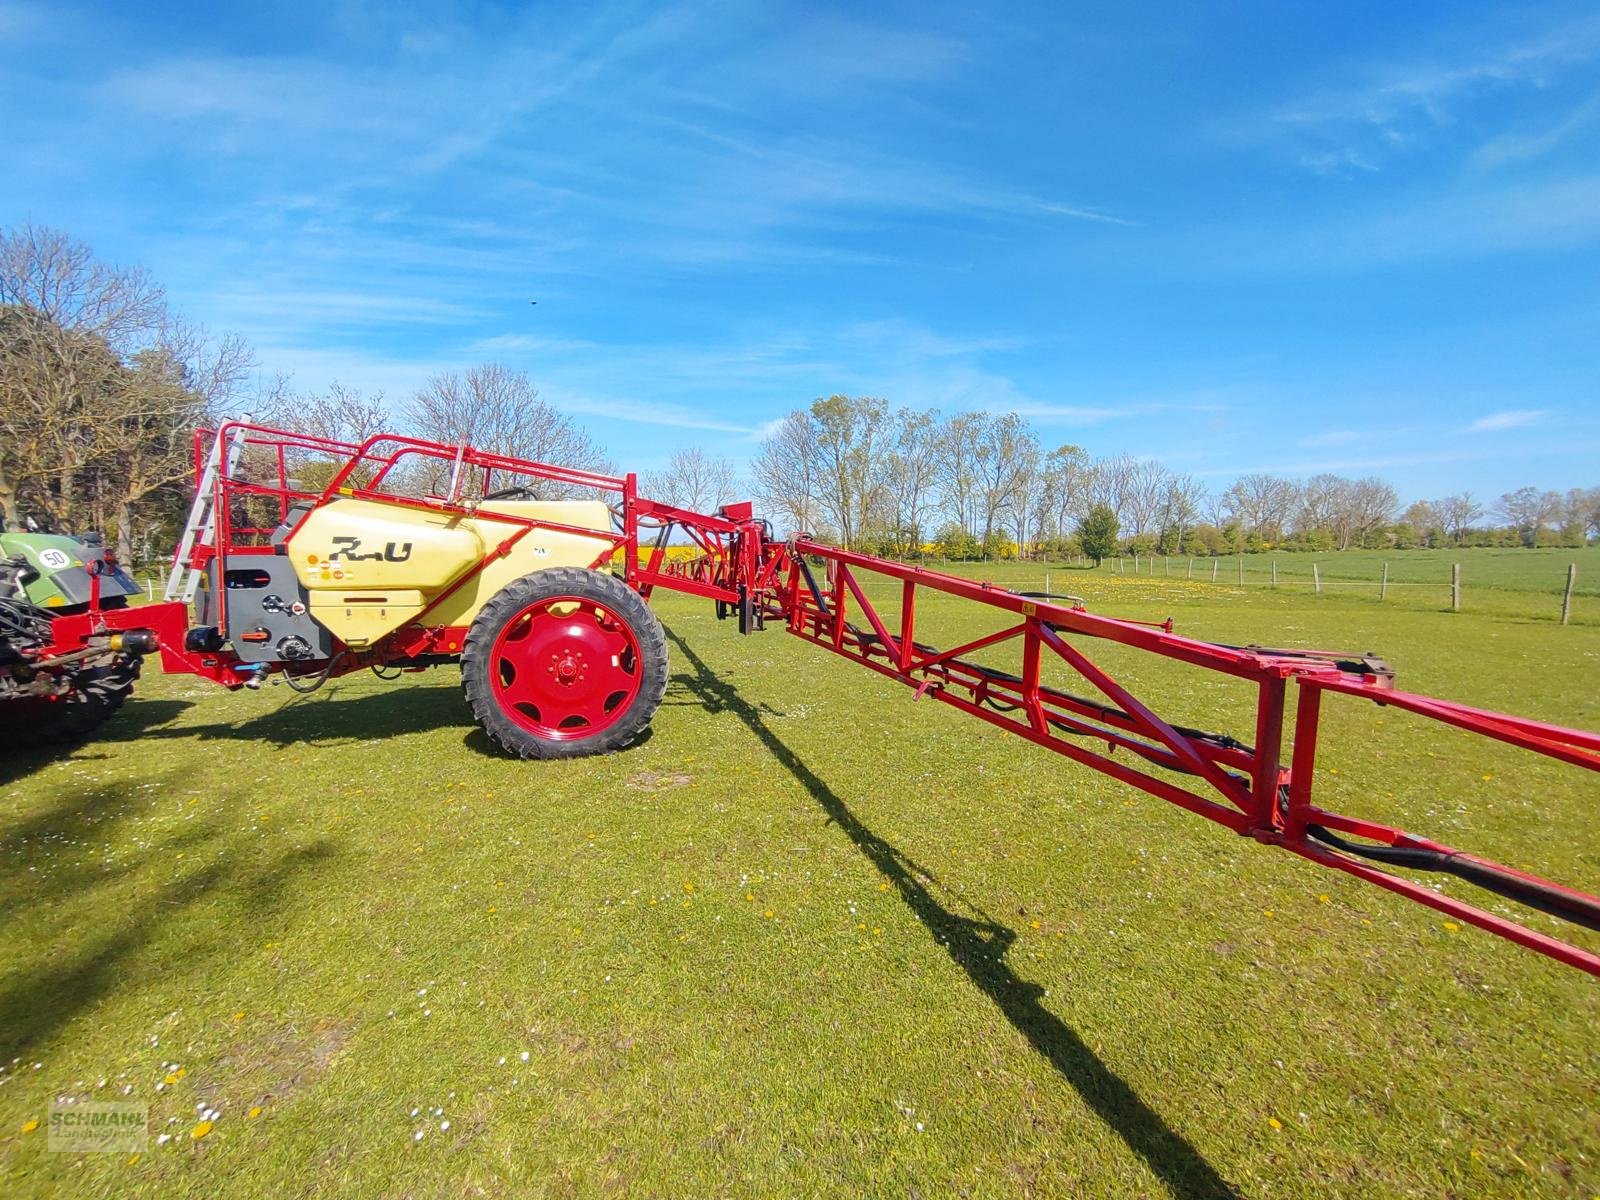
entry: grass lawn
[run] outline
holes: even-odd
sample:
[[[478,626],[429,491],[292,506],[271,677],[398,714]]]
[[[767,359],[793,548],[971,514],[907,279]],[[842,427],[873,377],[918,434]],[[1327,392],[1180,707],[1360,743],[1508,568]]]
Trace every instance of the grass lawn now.
[[[1387,564],[1389,581],[1383,601],[1388,606],[1433,611],[1450,609],[1452,566],[1461,565],[1463,612],[1490,613],[1558,622],[1569,564],[1577,567],[1570,621],[1600,625],[1600,545],[1581,548],[1482,548],[1396,551],[1286,552],[1242,555],[1245,588],[1272,589],[1275,568],[1278,589],[1310,592],[1314,587],[1314,565],[1324,590],[1378,603],[1383,569]],[[1219,586],[1238,587],[1241,556],[1217,558],[1162,557],[1134,559],[1126,555],[1104,561],[1096,574],[1210,583],[1214,568]],[[1047,568],[1042,564],[1007,564],[1005,568],[1037,576]]]
[[[1600,1190],[1600,992],[1594,980],[1366,885],[1261,847],[1034,748],[776,631],[743,640],[699,601],[659,596],[672,650],[671,687],[648,740],[617,756],[532,765],[493,756],[467,716],[453,668],[386,682],[358,675],[303,699],[277,687],[235,696],[153,672],[103,737],[66,756],[0,760],[0,1194],[113,1196],[1026,1195],[1087,1196],[1595,1196]],[[1052,568],[1052,584],[1113,615],[1176,617],[1179,631],[1218,640],[1379,650],[1409,688],[1589,728],[1600,727],[1600,620],[1561,628],[1545,615],[1378,602],[1356,594],[1119,576]],[[1320,798],[1600,891],[1596,777],[1383,710],[1330,702]],[[143,1155],[47,1153],[44,1126],[52,1101],[64,1096],[148,1103],[153,1137]],[[1172,720],[1240,732],[1249,701],[1232,684],[1091,647]],[[927,613],[931,634],[980,633],[982,622],[952,606]],[[973,573],[1036,583],[1043,569],[1027,563]],[[195,1139],[198,1106],[221,1115]]]

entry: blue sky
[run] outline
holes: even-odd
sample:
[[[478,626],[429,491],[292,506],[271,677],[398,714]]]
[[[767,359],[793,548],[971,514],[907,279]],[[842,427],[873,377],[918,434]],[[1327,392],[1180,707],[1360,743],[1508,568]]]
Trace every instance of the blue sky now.
[[[1158,457],[1219,487],[1240,471],[1382,473],[1410,497],[1600,484],[1600,10],[1590,4],[1007,4],[979,17],[963,6],[774,4],[417,6],[401,3],[86,6],[0,1],[0,220],[61,226],[112,259],[147,265],[193,318],[247,335],[264,365],[315,391],[332,379],[402,397],[434,371],[494,359],[528,370],[548,398],[577,412],[625,469],[648,469],[687,444],[745,459],[767,422],[834,390],[883,396],[895,404],[1023,412],[1046,442]]]

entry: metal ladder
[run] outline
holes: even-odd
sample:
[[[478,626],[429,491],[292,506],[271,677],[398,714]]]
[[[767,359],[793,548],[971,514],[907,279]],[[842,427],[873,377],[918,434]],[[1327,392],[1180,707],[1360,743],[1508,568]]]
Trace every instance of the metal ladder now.
[[[219,430],[200,480],[169,574],[164,593],[166,600],[182,599],[186,603],[193,602],[201,577],[201,571],[189,565],[195,546],[210,540],[215,530],[215,496],[219,479],[231,477],[244,447],[247,430],[236,425],[232,430],[225,448],[223,432]],[[239,420],[249,421],[248,413]]]

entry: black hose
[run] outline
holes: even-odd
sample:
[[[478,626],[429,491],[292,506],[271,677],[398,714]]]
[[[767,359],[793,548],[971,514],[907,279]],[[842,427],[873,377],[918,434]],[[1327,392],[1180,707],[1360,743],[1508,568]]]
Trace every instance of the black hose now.
[[[283,676],[284,682],[294,691],[301,694],[309,694],[318,690],[327,682],[336,666],[348,655],[348,651],[340,651],[331,658],[309,686],[302,686],[296,681],[298,677],[285,672]]]
[[[1352,855],[1389,865],[1424,871],[1435,871],[1450,874],[1484,889],[1533,909],[1568,921],[1600,932],[1600,904],[1586,898],[1572,895],[1546,884],[1524,878],[1496,866],[1465,857],[1458,853],[1411,847],[1398,847],[1352,842],[1319,825],[1307,825],[1307,834],[1316,840]]]

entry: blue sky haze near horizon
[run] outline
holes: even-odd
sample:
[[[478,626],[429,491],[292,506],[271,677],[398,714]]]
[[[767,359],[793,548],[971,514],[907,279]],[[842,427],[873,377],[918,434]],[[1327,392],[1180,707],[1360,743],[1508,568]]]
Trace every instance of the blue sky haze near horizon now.
[[[108,259],[148,267],[187,316],[250,339],[265,371],[288,371],[303,392],[339,382],[401,399],[434,373],[492,359],[528,371],[546,397],[583,420],[623,469],[650,469],[687,444],[745,460],[769,423],[820,394],[872,394],[903,406],[1020,412],[1046,444],[1155,457],[1220,489],[1239,472],[1383,474],[1409,499],[1600,484],[1600,10],[1592,4],[1012,5],[985,15],[943,4],[413,5],[92,6],[0,0],[0,120],[9,168],[0,178],[0,221],[64,228]]]

